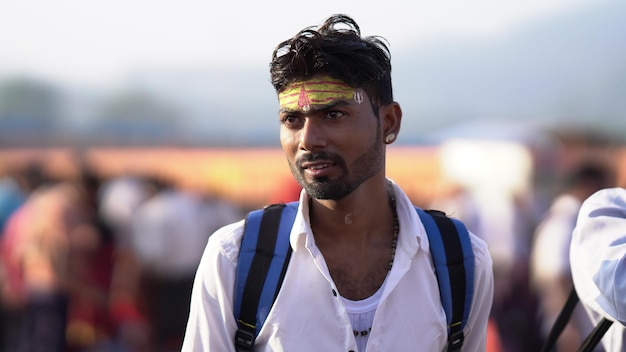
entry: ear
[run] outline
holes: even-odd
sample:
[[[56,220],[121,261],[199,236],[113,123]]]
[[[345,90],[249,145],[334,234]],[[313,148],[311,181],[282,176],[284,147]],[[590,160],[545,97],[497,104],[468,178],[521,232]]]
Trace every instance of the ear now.
[[[380,114],[383,140],[386,144],[390,144],[394,142],[398,137],[401,125],[402,115],[402,111],[400,105],[396,102],[381,107]]]

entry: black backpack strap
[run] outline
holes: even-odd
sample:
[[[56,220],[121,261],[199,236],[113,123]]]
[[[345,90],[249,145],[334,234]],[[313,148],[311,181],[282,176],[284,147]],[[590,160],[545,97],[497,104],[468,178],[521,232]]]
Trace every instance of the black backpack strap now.
[[[567,324],[579,300],[575,287],[573,287],[568,298],[551,329],[549,334],[545,341],[541,352],[551,352],[560,335]],[[601,340],[605,333],[609,329],[613,322],[609,319],[603,318],[595,327],[586,338],[581,345],[578,351],[581,352],[589,352],[593,350]]]
[[[564,306],[559,314],[548,335],[543,345],[541,352],[547,352],[551,351],[570,318],[579,300],[578,295],[573,287],[569,296]]]
[[[469,234],[463,223],[447,216],[443,212],[435,210],[423,210],[416,207],[417,212],[425,227],[429,240],[431,253],[435,266],[442,304],[447,317],[448,331],[448,351],[460,351],[464,341],[464,335],[463,330],[468,320],[474,293],[474,255]]]
[[[613,323],[614,322],[606,318],[603,318],[596,326],[593,330],[587,337],[580,347],[579,352],[591,352],[597,345],[601,340],[604,335]]]
[[[289,241],[289,236],[297,211],[297,203],[271,205],[261,210],[250,212],[247,217],[238,261],[235,288],[234,312],[238,323],[238,329],[235,336],[235,347],[238,352],[253,351],[256,337],[268,314],[278,293],[287,268],[292,250]]]

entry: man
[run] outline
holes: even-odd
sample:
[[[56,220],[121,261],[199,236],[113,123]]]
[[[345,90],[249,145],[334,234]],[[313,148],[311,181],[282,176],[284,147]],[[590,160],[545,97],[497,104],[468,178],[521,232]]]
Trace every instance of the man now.
[[[579,298],[595,325],[604,318],[613,322],[601,341],[605,351],[624,351],[626,338],[626,285],[626,270],[624,266],[626,254],[626,189],[620,188],[608,188],[595,193],[584,201],[579,213],[570,248],[571,269],[574,283]]]
[[[570,267],[570,245],[578,214],[583,201],[597,191],[613,185],[612,169],[595,159],[591,160],[583,160],[568,172],[564,190],[554,200],[536,230],[531,251],[530,271],[533,288],[538,295],[543,333],[545,338],[556,320],[571,291],[573,285]],[[562,333],[562,337],[557,341],[557,350],[562,351],[575,350],[582,342],[584,338],[593,328],[582,307],[577,307],[572,318]]]
[[[280,140],[292,173],[303,189],[296,218],[290,233],[290,244],[293,250],[280,292],[256,340],[256,351],[443,351],[447,343],[447,326],[424,227],[406,194],[385,175],[385,145],[394,142],[399,132],[403,112],[392,96],[390,55],[386,46],[378,37],[361,38],[359,26],[348,16],[334,15],[316,30],[307,28],[275,48],[271,64],[271,78],[279,99]],[[210,239],[197,273],[183,351],[234,351],[234,337],[238,326],[233,313],[235,272],[244,223],[238,222],[218,230]],[[463,351],[485,351],[487,325],[493,291],[491,260],[484,243],[472,234],[471,243],[475,256],[475,289],[471,312],[465,334]]]

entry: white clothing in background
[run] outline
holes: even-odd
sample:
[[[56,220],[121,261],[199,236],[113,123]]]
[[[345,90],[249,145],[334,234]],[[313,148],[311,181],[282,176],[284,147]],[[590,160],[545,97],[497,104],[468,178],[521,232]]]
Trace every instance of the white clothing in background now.
[[[579,214],[570,249],[570,260],[574,284],[580,299],[595,324],[604,317],[615,321],[603,338],[602,343],[607,351],[623,351],[626,347],[624,343],[626,336],[624,325],[626,321],[626,189],[620,188],[612,188],[599,191],[584,201]]]

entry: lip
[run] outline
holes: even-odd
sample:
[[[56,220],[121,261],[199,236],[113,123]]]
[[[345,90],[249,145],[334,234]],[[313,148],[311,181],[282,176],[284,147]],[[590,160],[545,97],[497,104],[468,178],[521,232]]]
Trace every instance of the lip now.
[[[306,162],[302,164],[302,168],[304,172],[314,177],[319,177],[326,176],[330,172],[332,168],[335,164],[332,162],[319,160],[321,161],[310,162]]]

